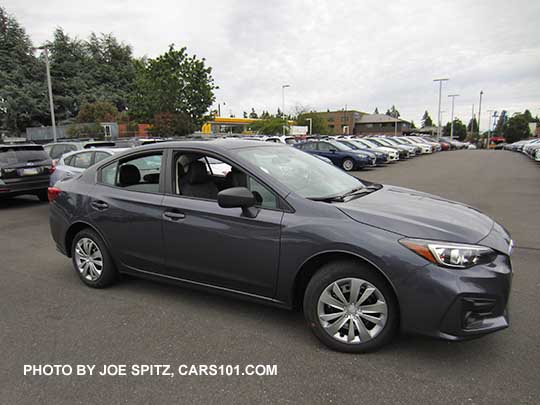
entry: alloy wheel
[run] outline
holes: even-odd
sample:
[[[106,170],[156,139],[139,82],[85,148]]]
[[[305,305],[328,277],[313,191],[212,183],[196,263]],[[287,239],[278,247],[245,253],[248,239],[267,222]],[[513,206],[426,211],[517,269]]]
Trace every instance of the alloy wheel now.
[[[352,344],[364,343],[373,339],[380,334],[386,324],[388,317],[388,306],[384,297],[380,290],[372,284],[362,279],[356,278],[345,278],[333,282],[324,289],[319,297],[317,309],[318,318],[323,330],[336,340],[343,343]]]
[[[350,159],[345,159],[347,160],[344,160],[342,165],[343,165],[344,170],[349,171],[353,170],[354,166],[354,162]]]
[[[75,247],[75,258],[77,269],[86,280],[95,281],[101,276],[103,269],[103,256],[97,244],[91,238],[81,238],[77,243]]]

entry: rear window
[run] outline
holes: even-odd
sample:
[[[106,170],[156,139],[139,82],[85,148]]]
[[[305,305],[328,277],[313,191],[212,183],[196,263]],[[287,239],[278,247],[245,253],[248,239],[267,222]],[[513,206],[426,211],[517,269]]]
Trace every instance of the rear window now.
[[[39,162],[49,160],[49,156],[45,151],[42,146],[37,145],[35,146],[22,146],[4,147],[0,147],[0,165],[4,166],[15,165],[23,163],[32,162]]]

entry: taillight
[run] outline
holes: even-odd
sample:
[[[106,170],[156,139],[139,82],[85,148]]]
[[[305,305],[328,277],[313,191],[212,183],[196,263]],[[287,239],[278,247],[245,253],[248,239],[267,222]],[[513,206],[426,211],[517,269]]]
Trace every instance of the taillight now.
[[[56,168],[56,166],[54,165],[50,166],[52,167],[47,168],[49,174],[53,174]]]
[[[53,202],[58,196],[61,192],[62,191],[58,188],[54,187],[49,187],[48,190],[48,198],[49,202]]]

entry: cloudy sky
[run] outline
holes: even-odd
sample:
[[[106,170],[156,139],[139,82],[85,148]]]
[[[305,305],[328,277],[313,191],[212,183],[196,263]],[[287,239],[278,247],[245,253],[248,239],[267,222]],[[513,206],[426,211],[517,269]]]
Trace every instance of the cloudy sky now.
[[[92,32],[110,32],[132,46],[136,56],[156,56],[166,50],[170,43],[188,47],[188,51],[206,59],[220,88],[217,92],[217,101],[227,104],[222,111],[239,115],[251,109],[275,111],[281,104],[281,84],[291,84],[286,91],[286,112],[293,111],[299,106],[321,110],[346,108],[372,112],[376,107],[384,111],[394,103],[404,118],[418,122],[426,108],[436,120],[439,86],[432,80],[441,77],[451,78],[443,86],[443,121],[449,120],[451,107],[448,94],[457,93],[455,112],[457,116],[468,122],[473,102],[477,111],[480,90],[484,91],[482,128],[488,126],[487,109],[521,111],[528,107],[534,115],[540,114],[540,1],[460,0],[444,1],[426,0],[393,1],[289,0],[231,0],[211,1],[157,0],[149,1],[95,0],[84,2],[68,0],[3,0],[3,6],[23,24],[34,43],[39,44],[51,38],[53,30],[58,27],[79,38],[85,38]]]

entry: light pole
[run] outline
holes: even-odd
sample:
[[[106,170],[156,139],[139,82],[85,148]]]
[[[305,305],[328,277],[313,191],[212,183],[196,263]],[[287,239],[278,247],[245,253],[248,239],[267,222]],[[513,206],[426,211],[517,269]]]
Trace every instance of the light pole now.
[[[53,99],[51,79],[50,72],[49,57],[47,45],[33,49],[43,50],[44,54],[46,69],[46,75],[48,88],[48,92],[50,105],[50,110],[51,118],[53,133],[53,142],[57,142],[57,136],[55,119],[54,108],[54,103]]]
[[[283,126],[283,135],[285,135],[285,128],[287,121],[286,122],[285,111],[285,88],[287,88],[291,86],[288,84],[284,84],[280,87],[282,87],[282,114],[285,121],[284,125]]]
[[[459,94],[451,94],[453,95],[448,95],[448,97],[452,98],[451,118],[451,127],[450,138],[451,142],[453,140],[454,124],[454,105],[455,97],[459,96]]]
[[[441,133],[441,103],[442,87],[442,83],[443,81],[447,81],[450,79],[446,78],[442,78],[440,79],[436,79],[432,80],[435,82],[439,82],[439,92],[438,111],[438,124],[437,137],[437,141],[439,140]]]
[[[481,108],[483,92],[481,89],[480,94],[479,102],[478,119],[478,134],[480,138],[481,133],[480,129],[481,121]]]
[[[312,118],[306,118],[307,121],[309,121],[309,135],[312,135]]]

